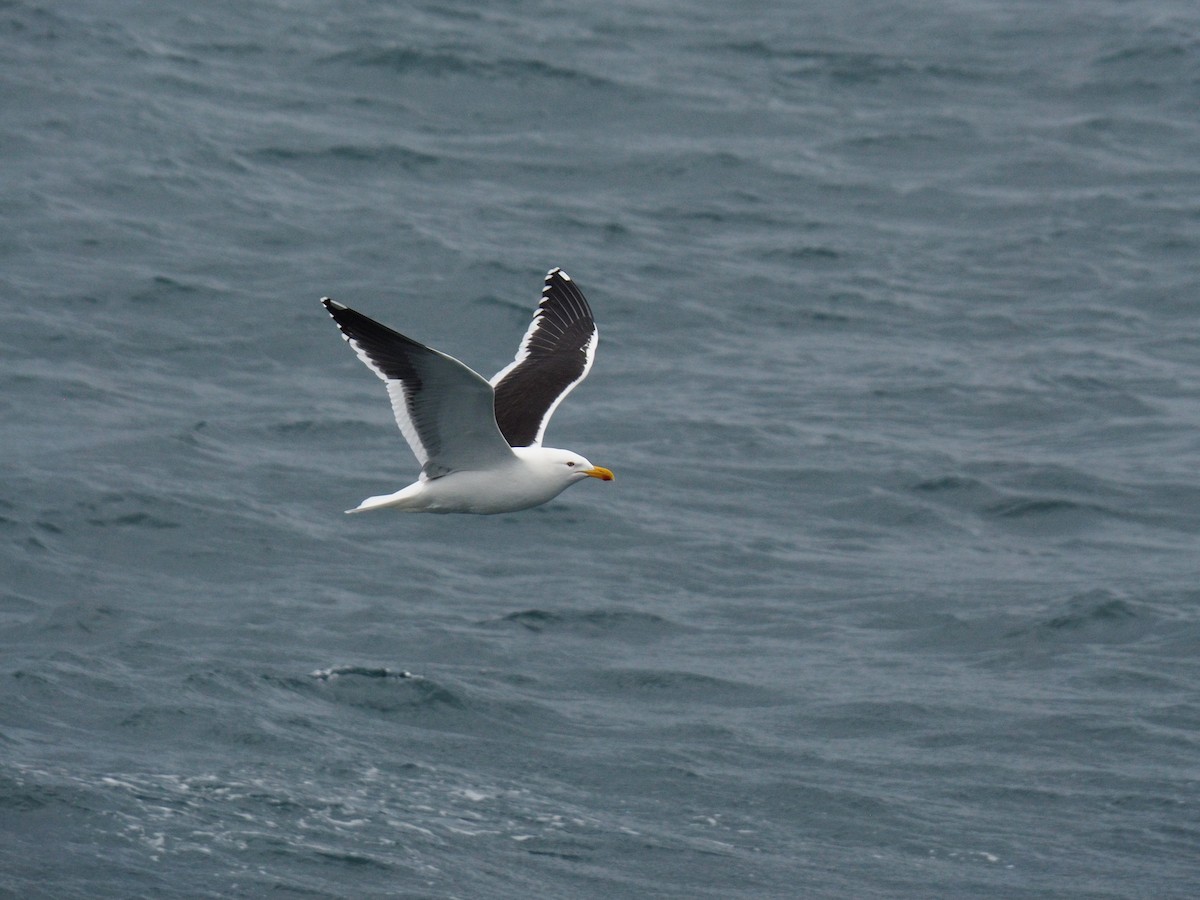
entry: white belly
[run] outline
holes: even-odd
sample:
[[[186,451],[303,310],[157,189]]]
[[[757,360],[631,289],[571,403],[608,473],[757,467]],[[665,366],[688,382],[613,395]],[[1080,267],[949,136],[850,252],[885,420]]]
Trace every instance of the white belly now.
[[[459,471],[438,478],[416,482],[395,493],[367,498],[356,508],[347,512],[361,512],[374,509],[389,508],[416,512],[494,514],[518,511],[542,504],[552,499],[569,486],[570,481],[543,467],[528,462],[515,454],[510,464],[484,471]]]
[[[412,508],[430,512],[492,514],[522,510],[542,504],[552,499],[567,487],[567,483],[539,478],[524,466],[518,463],[503,470],[484,472],[458,472],[418,484],[420,488],[417,494],[421,504]]]

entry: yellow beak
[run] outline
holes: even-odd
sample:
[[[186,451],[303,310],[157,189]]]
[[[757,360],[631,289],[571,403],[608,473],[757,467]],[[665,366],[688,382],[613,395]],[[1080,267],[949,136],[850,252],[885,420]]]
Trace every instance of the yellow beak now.
[[[614,475],[609,469],[599,466],[593,466],[591,469],[584,470],[583,474],[605,481],[610,481],[614,480]]]

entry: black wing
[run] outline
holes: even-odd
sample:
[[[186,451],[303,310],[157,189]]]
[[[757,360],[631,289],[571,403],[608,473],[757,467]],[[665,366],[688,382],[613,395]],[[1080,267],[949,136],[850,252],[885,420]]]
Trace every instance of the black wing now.
[[[513,362],[490,379],[495,392],[495,418],[504,437],[511,446],[527,446],[541,443],[546,426],[553,412],[570,391],[586,377],[592,365],[598,341],[598,332],[589,305],[576,283],[561,269],[555,268],[547,274],[538,309]]]

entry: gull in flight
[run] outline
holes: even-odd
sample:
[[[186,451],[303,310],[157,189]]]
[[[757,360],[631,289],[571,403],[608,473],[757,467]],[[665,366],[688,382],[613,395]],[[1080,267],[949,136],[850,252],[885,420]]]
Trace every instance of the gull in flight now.
[[[395,493],[368,497],[349,514],[388,507],[413,512],[491,514],[518,511],[548,502],[572,484],[590,478],[612,481],[611,470],[594,465],[579,453],[542,446],[542,438],[551,415],[568,393],[588,375],[599,337],[590,307],[576,283],[558,267],[547,274],[539,306],[512,362],[488,381],[454,358],[419,343],[327,297],[321,301],[358,357],[386,384],[395,419],[422,468],[417,481]]]

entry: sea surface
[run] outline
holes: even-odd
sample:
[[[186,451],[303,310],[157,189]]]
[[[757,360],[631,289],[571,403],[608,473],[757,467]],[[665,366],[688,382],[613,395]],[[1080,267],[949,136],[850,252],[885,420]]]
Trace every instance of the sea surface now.
[[[1200,884],[1200,9],[1193,0],[956,0],[503,2],[2,0],[0,33],[0,897],[69,898],[1194,898]],[[588,294],[602,331],[594,370],[557,413],[546,438],[616,472],[532,511],[495,517],[342,514],[366,496],[398,490],[417,475],[378,381],[354,357],[317,301],[328,294],[491,375],[511,360],[550,267],[563,266]]]

